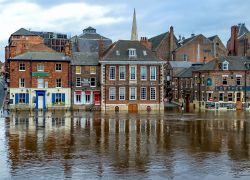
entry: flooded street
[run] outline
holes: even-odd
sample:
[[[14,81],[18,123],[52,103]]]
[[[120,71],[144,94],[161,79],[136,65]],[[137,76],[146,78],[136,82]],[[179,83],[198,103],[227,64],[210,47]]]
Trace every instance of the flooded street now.
[[[7,118],[0,121],[0,179],[63,179],[67,178],[80,179],[192,179],[231,179],[236,178],[249,179],[250,175],[250,112],[210,112],[181,114],[173,112],[166,112],[162,114],[123,114],[92,112],[61,112],[31,113],[27,112],[13,113]]]

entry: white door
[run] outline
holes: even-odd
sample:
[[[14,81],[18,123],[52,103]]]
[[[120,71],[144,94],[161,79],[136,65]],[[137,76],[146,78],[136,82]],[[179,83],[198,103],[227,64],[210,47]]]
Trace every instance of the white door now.
[[[43,96],[38,96],[38,109],[43,109]]]

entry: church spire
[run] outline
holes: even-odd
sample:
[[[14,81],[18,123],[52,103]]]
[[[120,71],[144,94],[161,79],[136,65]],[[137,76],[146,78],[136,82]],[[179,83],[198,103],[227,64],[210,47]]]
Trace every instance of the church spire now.
[[[131,36],[131,40],[138,40],[137,28],[136,17],[136,13],[134,8],[133,20],[132,27]]]

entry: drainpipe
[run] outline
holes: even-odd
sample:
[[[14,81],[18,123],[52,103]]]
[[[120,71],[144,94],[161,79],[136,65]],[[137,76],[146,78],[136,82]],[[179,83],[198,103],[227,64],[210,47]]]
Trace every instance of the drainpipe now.
[[[199,87],[198,85],[199,91],[199,109],[200,111],[201,103],[201,72],[199,72]]]
[[[105,73],[104,77],[105,81],[104,80],[105,84],[104,86],[105,88],[105,97],[104,95],[105,101],[105,114],[106,112],[106,101],[107,93],[106,80],[107,79],[106,74],[107,68],[105,64],[104,65],[105,69]]]
[[[247,106],[246,102],[247,104],[246,99],[246,94],[247,90],[246,92],[247,84],[247,82],[246,77],[247,79],[246,73],[246,69],[245,72],[245,83],[244,94],[245,108],[247,107],[246,104]]]

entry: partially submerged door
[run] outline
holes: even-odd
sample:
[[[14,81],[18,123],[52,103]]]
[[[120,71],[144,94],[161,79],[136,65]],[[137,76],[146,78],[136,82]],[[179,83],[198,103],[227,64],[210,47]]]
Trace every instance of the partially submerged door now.
[[[237,92],[236,95],[236,109],[238,110],[242,110],[242,97],[241,92]]]

